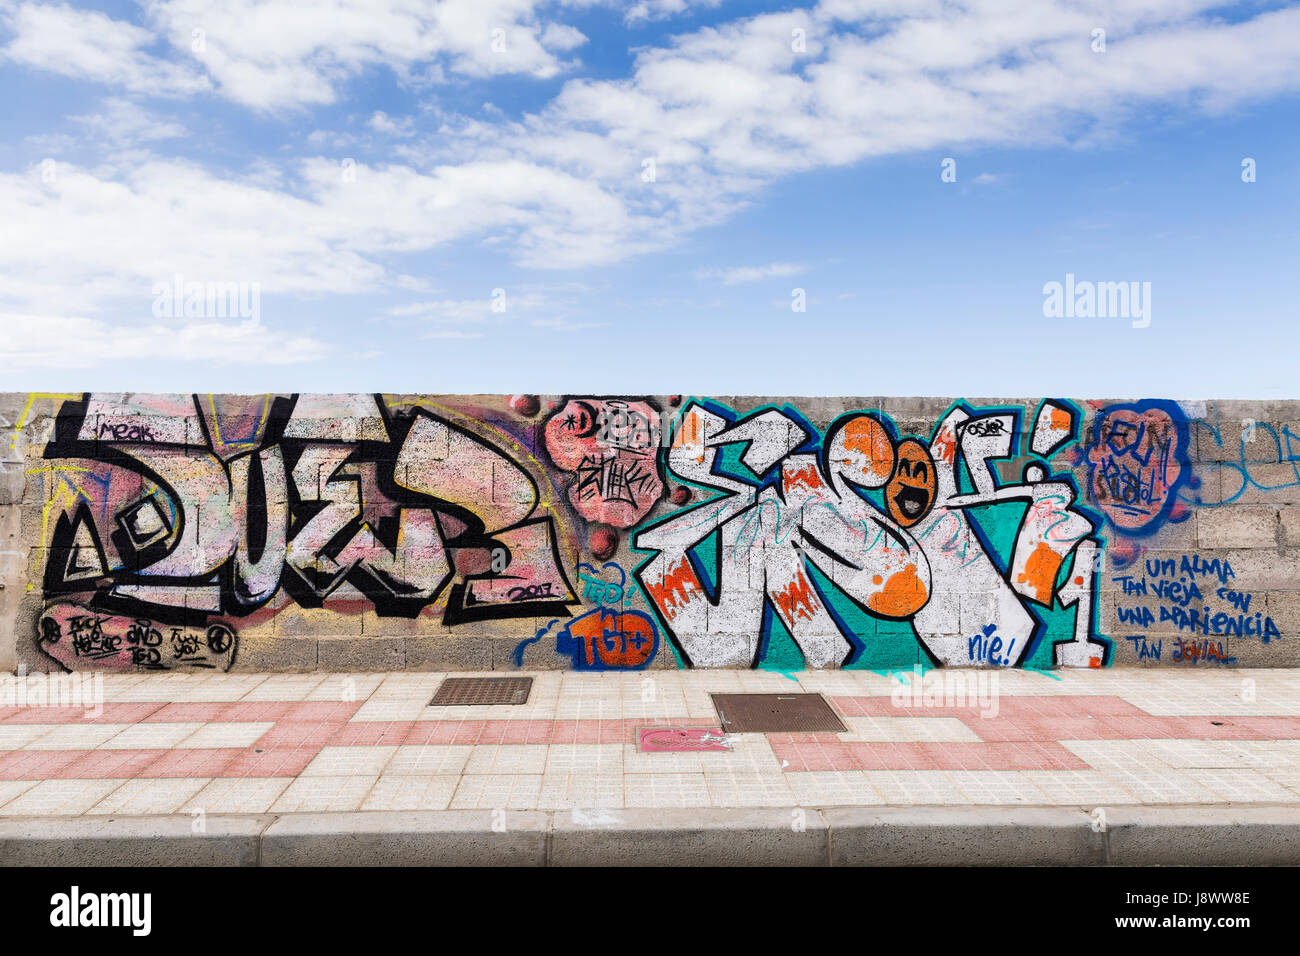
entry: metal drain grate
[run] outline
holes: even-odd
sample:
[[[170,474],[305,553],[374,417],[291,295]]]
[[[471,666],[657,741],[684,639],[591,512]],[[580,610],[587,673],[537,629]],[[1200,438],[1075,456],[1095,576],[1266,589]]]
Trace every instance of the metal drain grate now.
[[[470,678],[445,678],[430,702],[430,706],[467,705],[516,705],[526,703],[529,697],[533,677],[488,678],[474,677]]]
[[[848,730],[822,695],[815,693],[793,694],[726,694],[716,693],[711,696],[722,727],[727,733],[760,732],[819,732],[842,733]]]

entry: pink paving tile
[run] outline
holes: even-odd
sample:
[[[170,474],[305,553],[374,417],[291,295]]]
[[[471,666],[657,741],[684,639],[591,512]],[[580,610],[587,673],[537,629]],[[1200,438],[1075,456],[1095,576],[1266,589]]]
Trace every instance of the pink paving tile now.
[[[555,721],[553,725],[551,743],[572,744],[594,744],[600,741],[600,725],[606,721],[594,720],[582,720],[567,719]]]
[[[237,701],[223,704],[218,719],[222,721],[245,722],[260,722],[284,719],[295,708],[295,703],[290,701]]]
[[[845,745],[858,765],[856,769],[871,770],[925,770],[942,768],[931,752],[926,749],[926,745],[912,742],[853,742]]]
[[[217,776],[224,777],[254,777],[297,776],[319,753],[320,747],[285,747],[281,748],[259,749],[251,748],[242,752],[222,769]]]
[[[349,720],[360,708],[361,702],[331,701],[305,701],[292,703],[280,719],[288,721],[304,721]],[[236,718],[244,721],[250,718]]]
[[[52,707],[32,706],[20,708],[4,708],[6,715],[0,718],[0,723],[13,724],[102,723],[134,723],[143,720],[151,713],[162,707],[161,703],[148,702],[134,703],[103,703],[100,713],[88,717],[85,707]]]
[[[139,775],[143,777],[160,778],[217,777],[237,758],[246,752],[240,748],[191,748],[166,751],[155,761],[144,768]]]
[[[404,743],[413,725],[414,721],[399,721],[388,723],[372,721],[346,722],[328,742],[329,746],[354,746],[399,745]]]
[[[918,745],[933,762],[936,769],[955,770],[1046,770],[1089,769],[1087,763],[1055,742],[1024,741],[997,743],[943,743],[927,742]]]
[[[132,778],[141,774],[144,768],[168,752],[161,749],[146,750],[142,749],[126,750],[96,750],[87,752],[79,759],[48,775],[56,779],[87,779]]]
[[[774,755],[782,764],[782,769],[787,772],[835,770],[861,770],[861,764],[849,744],[837,742],[827,743],[797,743],[786,741],[771,743]]]
[[[1117,696],[1062,695],[1058,696],[1003,696],[999,698],[999,716],[1054,717],[1064,718],[1075,717],[1123,717],[1148,718],[1152,715],[1133,704]]]
[[[453,721],[414,721],[403,743],[410,745],[439,745],[450,744],[455,734],[458,723]],[[527,721],[520,721],[522,725]],[[525,742],[523,741],[509,741],[513,742]]]
[[[12,751],[0,752],[0,780],[45,779],[64,766],[84,757],[92,751],[78,750],[58,750],[42,751]]]
[[[258,740],[255,746],[264,749],[306,746],[318,749],[324,746],[344,728],[345,723],[340,721],[320,722],[296,721],[285,721],[277,723]]]
[[[228,705],[222,702],[174,702],[165,704],[144,718],[144,722],[169,722],[186,723],[201,722],[205,723],[231,719],[220,716]]]
[[[770,743],[778,760],[788,761],[785,771],[816,770],[950,770],[1087,769],[1088,764],[1055,742],[961,743],[919,742],[797,742],[777,740]]]

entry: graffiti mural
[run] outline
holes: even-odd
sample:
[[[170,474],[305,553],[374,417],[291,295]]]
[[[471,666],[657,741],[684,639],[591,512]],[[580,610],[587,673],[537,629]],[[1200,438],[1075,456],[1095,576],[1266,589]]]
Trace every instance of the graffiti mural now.
[[[662,496],[664,487],[658,457],[660,430],[659,412],[650,402],[589,398],[570,400],[548,418],[545,427],[545,445],[552,462],[568,476],[568,499],[585,520],[624,529],[636,524]]]
[[[1046,658],[1050,665],[1101,666],[1110,643],[1093,632],[1099,523],[1079,506],[1072,477],[1052,476],[1045,458],[1076,437],[1078,410],[1061,403],[1043,403],[1036,416],[1020,481],[1002,481],[992,465],[1021,451],[1021,409],[951,408],[927,440],[899,436],[889,419],[869,413],[844,414],[821,433],[792,407],[760,409],[742,417],[722,406],[695,400],[683,408],[679,429],[667,454],[669,475],[701,492],[701,501],[639,528],[633,545],[650,554],[635,575],[687,664],[706,667],[749,667],[763,662],[772,626],[780,623],[809,667],[849,666],[867,646],[844,616],[848,605],[871,617],[908,622],[931,663],[1013,666],[1044,659],[1042,610],[1072,609],[1075,623],[1066,638],[1052,637]],[[994,530],[1011,523],[1013,533],[1005,546],[993,544]]]
[[[55,479],[42,517],[47,543],[44,578],[45,596],[74,599],[82,615],[130,615],[185,628],[203,628],[217,618],[253,615],[280,595],[307,609],[365,602],[380,616],[413,617],[439,601],[444,624],[550,614],[567,615],[578,601],[565,572],[552,517],[538,512],[539,490],[533,476],[500,447],[464,426],[420,407],[390,404],[378,396],[303,396],[221,399],[197,396],[87,397],[62,405],[42,466]],[[115,632],[111,647],[51,640],[56,630],[71,637],[71,611],[44,616],[41,644],[66,665],[68,645],[83,659],[142,664],[141,651]],[[155,643],[143,657],[182,661],[194,657],[184,642],[172,655]],[[219,653],[205,630],[213,660]]]
[[[1139,539],[1148,537],[1165,525],[1186,520],[1191,510],[1180,498],[1181,489],[1200,486],[1192,471],[1188,423],[1181,408],[1172,401],[1149,400],[1135,403],[1104,406],[1095,415],[1087,448],[1075,453],[1075,459],[1087,465],[1090,500],[1099,508],[1119,540],[1112,546],[1112,559],[1120,566],[1127,566],[1142,553]]]
[[[1286,569],[1300,545],[1300,407],[1276,403],[1267,422],[1244,418],[1253,406],[1149,400],[1076,403],[1061,399],[1008,403],[912,400],[861,409],[846,399],[728,405],[702,396],[44,394],[5,398],[9,460],[27,475],[21,507],[27,650],[45,666],[152,671],[321,666],[357,655],[431,669],[558,668],[591,672],[669,667],[909,669],[928,666],[1045,669],[1131,663],[1221,667],[1267,664],[1300,615]]]

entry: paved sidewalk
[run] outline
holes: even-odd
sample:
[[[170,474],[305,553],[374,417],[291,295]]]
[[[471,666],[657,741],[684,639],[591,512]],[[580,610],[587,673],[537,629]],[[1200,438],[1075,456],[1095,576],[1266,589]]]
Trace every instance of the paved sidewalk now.
[[[379,824],[380,811],[561,811],[569,823],[600,825],[625,819],[618,811],[694,811],[722,826],[748,808],[777,808],[787,829],[792,811],[843,808],[1065,808],[1078,815],[1122,813],[1124,808],[1183,807],[1213,816],[1245,807],[1300,808],[1300,671],[1275,669],[1192,672],[1116,669],[1046,673],[998,672],[995,698],[964,706],[924,706],[918,695],[897,699],[897,682],[870,672],[649,672],[630,674],[539,673],[525,705],[428,707],[443,675],[430,673],[265,675],[105,675],[103,712],[88,720],[82,708],[0,707],[0,820],[11,834],[28,818],[125,818],[169,817],[186,824],[198,814],[271,818],[327,814]],[[709,692],[822,692],[850,730],[842,734],[733,734],[727,751],[642,752],[637,731],[647,727],[719,727]]]

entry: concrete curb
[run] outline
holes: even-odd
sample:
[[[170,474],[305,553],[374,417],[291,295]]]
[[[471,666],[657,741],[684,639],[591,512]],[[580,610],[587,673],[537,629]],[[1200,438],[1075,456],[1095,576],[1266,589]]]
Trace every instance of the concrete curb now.
[[[422,865],[539,866],[628,865],[632,866],[1173,865],[1300,865],[1300,806],[1219,806],[1106,808],[1104,819],[1081,807],[1005,807],[658,809],[531,811],[428,811],[207,815],[200,833],[190,815],[139,817],[0,817],[0,866],[301,866],[320,865],[387,866]]]

